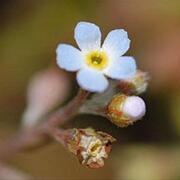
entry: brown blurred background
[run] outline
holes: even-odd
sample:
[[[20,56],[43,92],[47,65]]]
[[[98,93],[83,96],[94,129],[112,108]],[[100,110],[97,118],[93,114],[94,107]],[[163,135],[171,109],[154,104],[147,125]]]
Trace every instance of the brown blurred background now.
[[[104,168],[97,170],[90,170],[79,165],[76,159],[59,145],[55,143],[30,153],[25,153],[17,156],[12,160],[12,164],[16,167],[40,179],[84,179],[151,180],[163,180],[180,179],[180,146],[179,142],[180,138],[180,0],[89,0],[38,0],[0,0],[0,120],[0,140],[1,142],[17,130],[21,122],[20,120],[26,104],[26,88],[29,80],[35,72],[48,67],[55,67],[55,50],[58,43],[63,42],[76,45],[73,36],[74,27],[78,21],[89,21],[98,24],[101,28],[104,38],[110,30],[118,28],[123,28],[128,31],[131,42],[131,50],[127,53],[134,56],[137,60],[139,68],[150,73],[151,78],[148,90],[143,96],[147,105],[147,113],[143,120],[130,127],[123,129],[118,128],[105,119],[92,116],[84,116],[78,117],[67,127],[84,127],[91,126],[99,130],[103,130],[111,134],[118,139],[118,143],[114,147],[113,151]]]

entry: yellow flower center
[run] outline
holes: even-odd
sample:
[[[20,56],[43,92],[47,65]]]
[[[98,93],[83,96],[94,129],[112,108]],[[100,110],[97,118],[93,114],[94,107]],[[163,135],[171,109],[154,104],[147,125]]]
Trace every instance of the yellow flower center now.
[[[106,53],[102,51],[93,51],[89,53],[86,55],[86,62],[89,67],[94,68],[98,70],[102,70],[103,69],[107,66],[108,62],[108,59]]]
[[[95,140],[95,138],[89,145],[88,150],[90,155],[92,156],[96,156],[99,152],[102,146],[102,142],[98,139]]]

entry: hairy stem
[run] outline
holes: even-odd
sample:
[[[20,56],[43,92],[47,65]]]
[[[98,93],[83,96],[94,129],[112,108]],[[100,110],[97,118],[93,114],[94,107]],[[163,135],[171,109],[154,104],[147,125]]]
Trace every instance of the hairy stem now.
[[[71,119],[74,115],[76,115],[79,109],[83,104],[86,100],[90,93],[81,89],[80,89],[76,97],[65,106],[62,108],[53,113],[42,123],[38,126],[34,128],[30,129],[24,129],[22,130],[11,138],[7,140],[4,144],[0,145],[0,161],[6,161],[10,159],[17,153],[30,148],[35,146],[36,147],[40,146],[39,145],[39,144],[43,144],[49,137],[49,133],[52,132],[52,128],[55,128]]]

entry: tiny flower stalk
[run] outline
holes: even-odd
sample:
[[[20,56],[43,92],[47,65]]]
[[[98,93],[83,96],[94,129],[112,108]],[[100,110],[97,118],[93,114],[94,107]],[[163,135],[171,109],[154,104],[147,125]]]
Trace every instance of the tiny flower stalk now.
[[[67,142],[67,147],[72,153],[76,155],[82,165],[84,165],[90,168],[95,168],[93,169],[99,168],[104,166],[104,160],[107,159],[112,147],[112,142],[116,141],[115,140],[115,138],[114,138],[108,134],[103,132],[97,131],[91,128],[88,128],[84,129],[73,129],[73,136],[72,134],[71,138],[67,139],[66,144]]]
[[[128,96],[124,94],[116,94],[108,105],[106,110],[106,114],[109,120],[110,118],[111,122],[115,124],[119,127],[126,127],[133,124],[133,123],[142,118],[145,114],[146,109],[144,101],[139,97],[137,96]]]

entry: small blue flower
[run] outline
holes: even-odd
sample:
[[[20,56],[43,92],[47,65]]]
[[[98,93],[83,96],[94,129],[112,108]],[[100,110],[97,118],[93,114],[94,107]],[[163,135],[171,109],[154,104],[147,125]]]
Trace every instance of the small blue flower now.
[[[75,28],[74,37],[80,49],[80,50],[70,45],[64,44],[59,44],[56,51],[57,55],[57,63],[59,67],[68,71],[78,71],[77,76],[77,81],[81,88],[93,92],[103,92],[108,86],[108,81],[106,76],[117,80],[126,79],[131,77],[135,74],[136,70],[136,64],[134,58],[130,56],[121,56],[126,53],[130,46],[130,41],[128,38],[127,32],[122,29],[118,29],[110,31],[101,47],[101,32],[98,26],[94,24],[86,22],[79,22]]]

